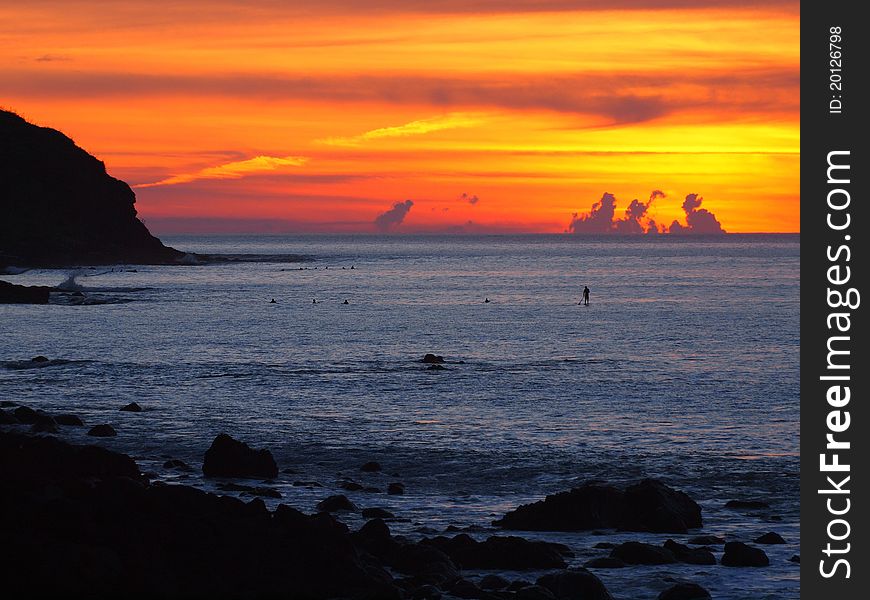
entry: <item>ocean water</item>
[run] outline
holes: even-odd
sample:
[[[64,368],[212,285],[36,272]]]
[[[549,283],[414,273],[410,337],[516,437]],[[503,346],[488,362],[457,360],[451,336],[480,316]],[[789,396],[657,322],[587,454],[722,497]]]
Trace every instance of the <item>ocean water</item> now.
[[[452,525],[477,527],[480,537],[494,533],[489,522],[514,507],[593,478],[622,484],[653,476],[692,495],[704,508],[704,532],[748,542],[766,531],[780,532],[788,544],[764,547],[772,566],[759,569],[673,565],[595,571],[618,600],[653,598],[677,578],[698,582],[720,599],[798,598],[799,566],[787,560],[799,551],[799,236],[731,235],[720,238],[580,238],[564,235],[523,236],[269,236],[169,237],[163,241],[179,249],[252,260],[177,266],[100,267],[78,271],[34,270],[3,278],[16,283],[78,286],[94,305],[0,306],[0,398],[55,412],[78,413],[88,424],[111,422],[120,435],[96,442],[130,454],[155,478],[215,489],[198,474],[204,451],[219,431],[272,451],[284,472],[273,484],[286,503],[308,512],[327,495],[344,492],[361,507],[386,507],[404,520],[391,523],[392,531],[414,537]],[[670,536],[605,531],[573,534],[521,534],[571,545],[577,565],[609,551],[592,548],[597,542],[634,540],[661,543]],[[405,496],[338,489],[344,479],[383,489],[394,480],[406,485]],[[770,510],[738,511],[723,508],[726,500],[765,499]],[[195,472],[181,475],[161,467],[169,456],[189,462]],[[432,371],[419,361],[427,351],[445,356],[446,370]],[[381,462],[384,473],[361,474],[359,466],[368,459]],[[83,431],[64,427],[63,438],[94,443]],[[119,407],[134,400],[146,409],[141,413],[118,412]],[[591,289],[590,306],[577,305],[584,285]],[[53,359],[39,367],[28,360],[36,354]],[[343,518],[354,528],[362,522],[352,515]]]

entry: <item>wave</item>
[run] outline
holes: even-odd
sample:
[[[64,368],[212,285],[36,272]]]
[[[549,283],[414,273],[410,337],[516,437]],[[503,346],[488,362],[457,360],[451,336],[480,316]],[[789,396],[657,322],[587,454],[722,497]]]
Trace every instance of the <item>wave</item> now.
[[[230,254],[210,254],[186,253],[178,262],[178,264],[189,265],[225,264],[234,263],[297,263],[314,261],[313,257],[305,255],[291,254],[250,254],[246,253]]]

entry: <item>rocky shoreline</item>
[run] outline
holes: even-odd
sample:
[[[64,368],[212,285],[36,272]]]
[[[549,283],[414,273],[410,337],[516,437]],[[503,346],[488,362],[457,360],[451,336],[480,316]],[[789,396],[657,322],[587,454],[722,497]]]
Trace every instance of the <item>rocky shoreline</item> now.
[[[230,493],[240,491],[251,499],[209,493],[186,485],[165,484],[143,475],[134,459],[98,446],[70,444],[50,435],[85,425],[76,415],[53,415],[5,401],[0,411],[0,478],[8,491],[2,496],[0,524],[4,533],[0,571],[16,599],[58,594],[68,597],[229,598],[467,598],[533,600],[613,598],[595,570],[682,563],[717,568],[766,566],[770,560],[760,547],[711,535],[699,536],[702,509],[689,496],[658,481],[644,480],[623,489],[593,481],[508,512],[493,524],[506,532],[488,537],[450,527],[442,534],[413,539],[390,532],[391,513],[373,508],[364,509],[365,524],[352,532],[340,515],[360,511],[345,495],[333,494],[319,503],[315,514],[306,514],[283,503],[269,511],[262,498],[275,498],[269,481],[280,472],[270,452],[220,434],[204,453],[203,473],[225,480],[217,487]],[[512,531],[595,531],[606,529],[687,535],[686,544],[669,538],[662,546],[634,541],[596,544],[603,554],[581,566],[571,566],[572,550],[563,544],[512,535]],[[695,582],[676,580],[657,597],[663,600],[709,598],[710,594]],[[112,436],[114,429],[107,423],[91,426],[89,436]],[[781,537],[771,532],[753,541],[757,544],[781,544]],[[190,465],[171,460],[163,467],[191,471]],[[380,464],[371,461],[360,466],[362,471],[380,470]],[[135,411],[138,405],[132,402],[122,410]]]

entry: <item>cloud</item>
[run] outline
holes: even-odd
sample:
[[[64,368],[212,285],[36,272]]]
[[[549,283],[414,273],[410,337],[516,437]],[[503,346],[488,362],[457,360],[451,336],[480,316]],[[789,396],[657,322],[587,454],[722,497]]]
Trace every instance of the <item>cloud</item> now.
[[[658,225],[651,219],[647,218],[647,212],[655,199],[665,197],[665,193],[660,190],[652,190],[648,202],[642,202],[636,199],[632,200],[626,210],[622,219],[615,219],[617,202],[615,196],[609,193],[604,193],[601,199],[593,205],[589,213],[581,215],[575,212],[572,216],[572,220],[568,227],[568,231],[578,234],[608,234],[612,233],[629,234],[659,233]]]
[[[382,231],[388,231],[397,227],[402,223],[414,204],[412,200],[405,200],[407,201],[395,203],[393,207],[377,216],[374,221],[374,225]]]
[[[276,157],[268,156],[257,156],[250,159],[232,162],[212,167],[208,167],[192,173],[175,175],[156,182],[140,184],[133,187],[142,188],[181,184],[203,179],[237,179],[249,175],[268,171],[272,171],[289,166],[300,166],[308,161],[307,157],[295,156]]]
[[[476,205],[480,200],[477,195],[470,195],[466,193],[462,193],[460,196],[460,200],[468,203],[472,205]]]
[[[63,55],[45,54],[40,56],[33,59],[34,61],[39,62],[47,62],[68,61],[72,59],[69,56]]]
[[[380,139],[421,135],[436,131],[474,126],[484,121],[480,117],[466,113],[450,113],[450,114],[414,121],[401,125],[375,129],[356,136],[327,138],[319,141],[320,143],[337,146],[357,146],[365,142]]]
[[[673,234],[722,234],[726,233],[713,213],[704,208],[700,208],[703,199],[700,195],[692,193],[687,195],[682,205],[683,210],[686,214],[686,225],[683,225],[676,220],[673,221],[668,231]]]

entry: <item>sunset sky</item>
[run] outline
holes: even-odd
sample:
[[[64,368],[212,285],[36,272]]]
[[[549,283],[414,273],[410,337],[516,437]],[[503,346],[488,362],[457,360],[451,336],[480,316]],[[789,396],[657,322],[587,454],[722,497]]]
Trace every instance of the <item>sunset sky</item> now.
[[[353,0],[287,1],[1,0],[0,5],[0,105],[35,123],[59,129],[106,163],[109,173],[133,185],[140,215],[155,232],[208,231],[374,231],[563,232],[607,192],[615,197],[618,218],[635,198],[645,202],[660,189],[645,215],[662,224],[686,220],[685,197],[696,193],[728,232],[795,232],[799,230],[799,13],[797,1],[683,0],[500,0]]]

